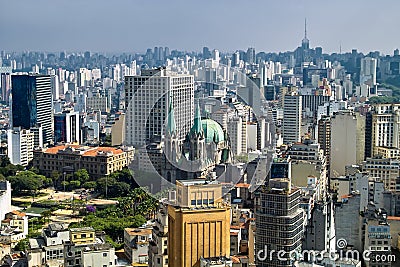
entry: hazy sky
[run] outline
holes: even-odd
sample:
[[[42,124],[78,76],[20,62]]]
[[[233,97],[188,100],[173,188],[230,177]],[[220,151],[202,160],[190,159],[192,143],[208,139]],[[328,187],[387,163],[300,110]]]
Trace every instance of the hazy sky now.
[[[147,47],[168,46],[173,49],[192,51],[200,51],[203,45],[223,51],[245,50],[250,46],[255,47],[257,51],[282,51],[293,50],[299,45],[304,34],[304,18],[307,17],[308,33],[311,47],[322,46],[325,52],[338,52],[341,43],[343,53],[355,48],[363,52],[379,50],[384,53],[391,53],[396,48],[400,48],[400,21],[398,13],[400,9],[400,1],[396,0],[274,0],[178,0],[12,0],[0,0],[0,50],[15,51],[29,50],[40,51],[82,51],[87,50],[109,52],[143,52]]]

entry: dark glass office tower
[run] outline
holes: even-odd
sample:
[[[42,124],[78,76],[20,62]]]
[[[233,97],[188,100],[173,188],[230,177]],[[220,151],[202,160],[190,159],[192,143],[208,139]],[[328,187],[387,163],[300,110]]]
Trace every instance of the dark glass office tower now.
[[[53,140],[53,130],[52,126],[53,124],[52,103],[51,80],[49,75],[27,74],[23,75],[12,75],[12,127],[21,127],[26,129],[42,127],[43,143],[44,146],[51,144]]]

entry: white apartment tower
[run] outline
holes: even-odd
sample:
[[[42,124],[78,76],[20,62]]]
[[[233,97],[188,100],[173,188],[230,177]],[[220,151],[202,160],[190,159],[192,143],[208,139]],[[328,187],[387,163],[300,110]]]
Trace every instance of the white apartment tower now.
[[[399,133],[400,127],[400,104],[377,104],[372,107],[371,114],[372,114],[371,119],[371,144],[372,156],[376,155],[381,154],[379,150],[382,150],[382,148],[400,150],[400,137]]]
[[[241,117],[240,116],[236,116],[232,118],[228,122],[227,126],[227,130],[230,140],[231,147],[233,152],[234,156],[238,156],[243,153],[241,152],[246,152],[247,150],[242,151],[242,132],[243,128],[242,126],[243,122]]]
[[[360,85],[367,84],[370,86],[374,86],[376,83],[376,77],[377,63],[377,59],[369,57],[364,57],[366,58],[361,59],[361,63],[360,80]]]
[[[15,127],[12,129],[8,130],[8,156],[12,164],[18,165],[27,166],[29,162],[33,159],[34,137],[34,133],[30,132],[30,130],[21,129],[21,127]]]
[[[194,79],[193,75],[182,75],[169,72],[165,68],[142,70],[140,76],[125,76],[125,94],[126,120],[126,143],[135,146],[140,146],[144,145],[155,137],[164,135],[166,118],[167,119],[169,103],[171,101],[174,108],[176,127],[179,139],[183,140],[193,124],[194,108]]]
[[[301,135],[302,113],[302,98],[300,95],[296,95],[292,94],[293,95],[284,95],[283,112],[283,143],[287,144],[299,142],[301,141]]]

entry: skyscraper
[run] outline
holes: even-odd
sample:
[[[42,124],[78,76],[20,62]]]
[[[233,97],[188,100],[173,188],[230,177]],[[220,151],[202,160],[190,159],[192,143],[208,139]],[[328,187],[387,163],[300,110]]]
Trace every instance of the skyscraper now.
[[[374,86],[376,83],[377,60],[377,59],[369,57],[364,57],[366,58],[361,59],[361,63],[360,80],[360,85],[367,84],[370,86]]]
[[[1,73],[0,79],[1,81],[1,85],[0,83],[1,88],[1,92],[2,100],[6,102],[10,101],[9,100],[9,96],[11,88],[11,72],[9,73]]]
[[[337,177],[345,174],[345,166],[361,163],[364,158],[365,144],[365,116],[363,116],[358,112],[341,111],[333,116],[331,120],[331,128],[330,161],[330,177]]]
[[[322,147],[320,148],[324,150],[324,154],[326,157],[326,163],[329,170],[330,158],[330,153],[331,133],[331,122],[330,117],[326,116],[323,116],[318,122],[318,142],[321,146]]]
[[[258,267],[271,266],[294,266],[292,258],[295,252],[301,252],[302,239],[303,233],[303,221],[304,211],[299,207],[301,194],[299,188],[291,188],[291,183],[289,179],[283,178],[269,179],[269,186],[263,186],[258,189],[255,202],[256,204],[255,212],[256,222],[256,253],[259,257],[256,258],[256,263]],[[271,254],[274,251],[280,254]]]
[[[141,146],[155,138],[160,137],[165,134],[164,125],[166,121],[168,113],[169,101],[172,101],[175,114],[176,127],[179,139],[183,140],[193,124],[194,108],[194,79],[192,75],[180,75],[168,72],[163,68],[158,69],[142,70],[142,76],[125,76],[125,105],[127,109],[126,122],[126,142],[131,145],[137,146]]]
[[[301,141],[301,135],[302,113],[302,97],[299,95],[287,95],[289,94],[283,96],[284,101],[283,106],[283,127],[282,125],[283,131],[283,143],[287,144],[299,142]]]
[[[257,63],[255,62],[256,60],[256,55],[255,48],[249,47],[246,53],[246,59],[247,63],[252,64]]]
[[[62,142],[66,143],[75,142],[80,143],[80,123],[79,112],[71,111],[65,111],[63,112],[54,114],[54,142],[57,143]]]
[[[51,80],[50,75],[28,74],[23,75],[12,75],[12,126],[27,129],[40,126],[42,129],[42,135],[43,143],[45,146],[53,143],[53,120],[52,103]]]

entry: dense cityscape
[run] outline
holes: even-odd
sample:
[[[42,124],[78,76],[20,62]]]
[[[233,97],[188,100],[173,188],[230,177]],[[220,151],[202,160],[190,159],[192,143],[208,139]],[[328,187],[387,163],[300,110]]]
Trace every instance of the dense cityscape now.
[[[256,50],[255,46],[227,53],[223,48],[204,47],[201,51],[182,51],[158,45],[141,53],[106,53],[87,51],[76,52],[0,51],[0,221],[0,266],[96,267],[100,266],[203,267],[297,266],[302,267],[362,267],[397,266],[400,258],[400,51],[396,48],[390,56],[377,51],[362,53],[356,50],[327,53],[320,46],[312,47],[304,21],[304,38],[290,51],[276,53]]]

